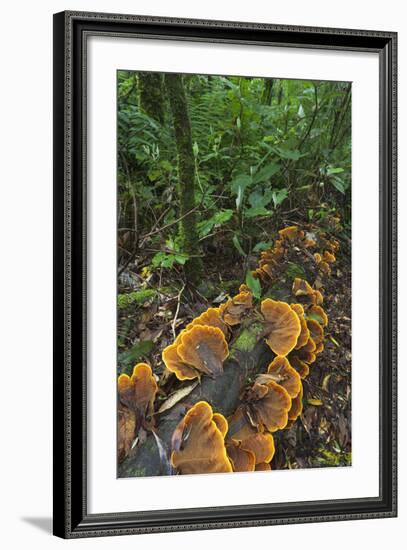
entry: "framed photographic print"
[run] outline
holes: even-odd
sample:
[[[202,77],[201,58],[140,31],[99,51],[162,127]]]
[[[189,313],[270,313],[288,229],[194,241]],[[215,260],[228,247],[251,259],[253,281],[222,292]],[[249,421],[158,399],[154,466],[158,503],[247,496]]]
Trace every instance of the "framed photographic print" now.
[[[392,517],[396,514],[396,33],[76,12],[65,12],[54,17],[54,534],[65,538],[337,520]]]

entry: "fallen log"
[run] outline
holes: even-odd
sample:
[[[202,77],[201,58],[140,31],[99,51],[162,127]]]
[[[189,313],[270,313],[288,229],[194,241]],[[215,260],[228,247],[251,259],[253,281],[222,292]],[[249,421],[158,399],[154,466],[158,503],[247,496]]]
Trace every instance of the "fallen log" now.
[[[176,426],[190,407],[198,401],[206,401],[211,404],[213,410],[227,416],[233,413],[239,402],[240,393],[248,378],[260,371],[270,362],[272,355],[270,348],[266,345],[263,339],[257,340],[263,326],[258,324],[243,331],[232,347],[230,357],[224,364],[224,371],[221,377],[213,378],[204,375],[200,382],[192,392],[166,412],[160,414],[157,422],[156,433],[159,439],[159,444],[151,431],[147,433],[144,442],[137,445],[131,454],[118,466],[118,478],[139,477],[163,475],[168,475],[172,472],[168,465],[171,452],[171,438]],[[160,451],[159,445],[163,446]]]

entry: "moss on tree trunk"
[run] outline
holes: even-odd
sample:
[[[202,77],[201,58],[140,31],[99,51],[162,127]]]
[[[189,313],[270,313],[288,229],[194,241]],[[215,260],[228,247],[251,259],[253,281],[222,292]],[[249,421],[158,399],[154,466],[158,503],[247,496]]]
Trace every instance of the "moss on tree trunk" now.
[[[177,74],[165,74],[165,83],[172,112],[178,159],[178,173],[181,221],[180,226],[184,249],[190,257],[185,266],[185,272],[188,281],[195,283],[199,281],[202,271],[202,262],[199,256],[198,234],[196,224],[195,178],[195,163],[193,151],[191,127],[185,91],[182,76]]]
[[[140,72],[138,76],[138,84],[140,99],[140,109],[149,116],[162,124],[164,121],[164,105],[163,82],[163,78],[161,74],[157,73]]]

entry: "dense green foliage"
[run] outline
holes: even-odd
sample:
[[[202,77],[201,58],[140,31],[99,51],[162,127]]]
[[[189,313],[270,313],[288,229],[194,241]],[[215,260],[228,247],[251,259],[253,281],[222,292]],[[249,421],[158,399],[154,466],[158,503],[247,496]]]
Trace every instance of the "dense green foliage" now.
[[[196,222],[198,243],[192,256],[205,256],[209,252],[226,255],[226,260],[243,259],[269,245],[269,233],[292,220],[317,222],[331,212],[340,212],[346,229],[350,221],[351,151],[351,83],[194,75],[185,75],[182,79],[192,132],[192,147],[195,172],[189,188],[194,188],[195,204],[193,211]],[[180,186],[176,142],[167,81],[163,75],[148,78],[148,74],[120,71],[118,75],[118,150],[119,212],[119,262],[123,267],[133,260],[136,250],[144,267],[182,269],[191,259],[191,243],[182,238],[183,195]]]

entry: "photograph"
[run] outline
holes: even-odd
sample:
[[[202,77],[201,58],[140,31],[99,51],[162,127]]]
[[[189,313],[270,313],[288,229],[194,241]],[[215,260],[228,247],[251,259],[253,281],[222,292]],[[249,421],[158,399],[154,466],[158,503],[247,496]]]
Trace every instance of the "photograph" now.
[[[281,75],[274,77],[148,72],[118,69],[116,75],[117,125],[117,371],[111,382],[117,385],[117,429],[117,478],[246,472],[272,476],[275,470],[350,467],[352,462],[352,82],[342,81],[286,79]]]

